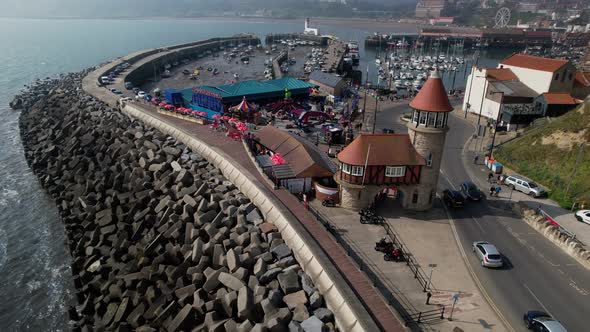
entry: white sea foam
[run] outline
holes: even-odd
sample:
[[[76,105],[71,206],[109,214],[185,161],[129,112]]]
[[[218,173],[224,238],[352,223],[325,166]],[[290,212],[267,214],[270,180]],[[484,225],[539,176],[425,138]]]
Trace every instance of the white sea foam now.
[[[19,192],[15,190],[9,189],[3,189],[0,193],[0,207],[5,207],[9,206],[10,203],[20,203],[19,196]]]

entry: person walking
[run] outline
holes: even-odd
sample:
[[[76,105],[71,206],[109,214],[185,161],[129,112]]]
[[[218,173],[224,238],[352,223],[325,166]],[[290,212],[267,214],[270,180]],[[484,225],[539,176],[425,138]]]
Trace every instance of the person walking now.
[[[496,186],[495,191],[496,197],[499,197],[500,191],[501,193],[501,188],[500,186]]]
[[[488,182],[491,183],[491,179],[493,178],[493,173],[491,172],[489,172],[488,177]]]
[[[479,157],[477,154],[474,158],[474,164],[477,164],[479,159]]]

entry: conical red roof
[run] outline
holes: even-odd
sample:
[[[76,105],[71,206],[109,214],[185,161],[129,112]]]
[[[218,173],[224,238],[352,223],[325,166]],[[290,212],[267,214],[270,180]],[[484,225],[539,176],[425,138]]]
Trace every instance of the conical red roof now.
[[[442,80],[435,70],[428,79],[414,99],[410,102],[409,106],[414,109],[421,111],[436,112],[451,112],[453,108],[450,103],[444,86]]]

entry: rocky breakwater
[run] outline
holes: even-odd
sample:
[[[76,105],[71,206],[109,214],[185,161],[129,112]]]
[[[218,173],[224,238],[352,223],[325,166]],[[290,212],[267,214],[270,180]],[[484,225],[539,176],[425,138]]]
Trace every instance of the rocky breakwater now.
[[[128,117],[85,94],[79,86],[85,73],[67,75],[50,86],[47,94],[21,114],[21,132],[27,160],[44,188],[54,197],[67,231],[69,248],[73,257],[72,270],[79,304],[69,311],[75,330],[154,331],[335,331],[333,313],[325,307],[322,296],[301,268],[274,225],[262,218],[258,208],[206,160],[182,144],[156,130]]]

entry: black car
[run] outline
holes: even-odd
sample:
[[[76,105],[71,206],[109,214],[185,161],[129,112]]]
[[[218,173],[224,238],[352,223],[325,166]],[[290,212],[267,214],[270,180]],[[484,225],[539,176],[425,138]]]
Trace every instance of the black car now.
[[[567,332],[567,331],[560,322],[551,317],[550,315],[542,311],[527,311],[523,316],[523,320],[527,329],[535,331],[544,332]]]
[[[451,189],[447,189],[443,191],[443,200],[446,205],[450,207],[456,208],[464,206],[465,200],[462,194],[458,191],[456,191]]]
[[[484,196],[483,194],[477,187],[474,183],[470,181],[465,181],[467,182],[463,182],[460,186],[460,190],[463,195],[468,199],[475,201],[480,201]]]

